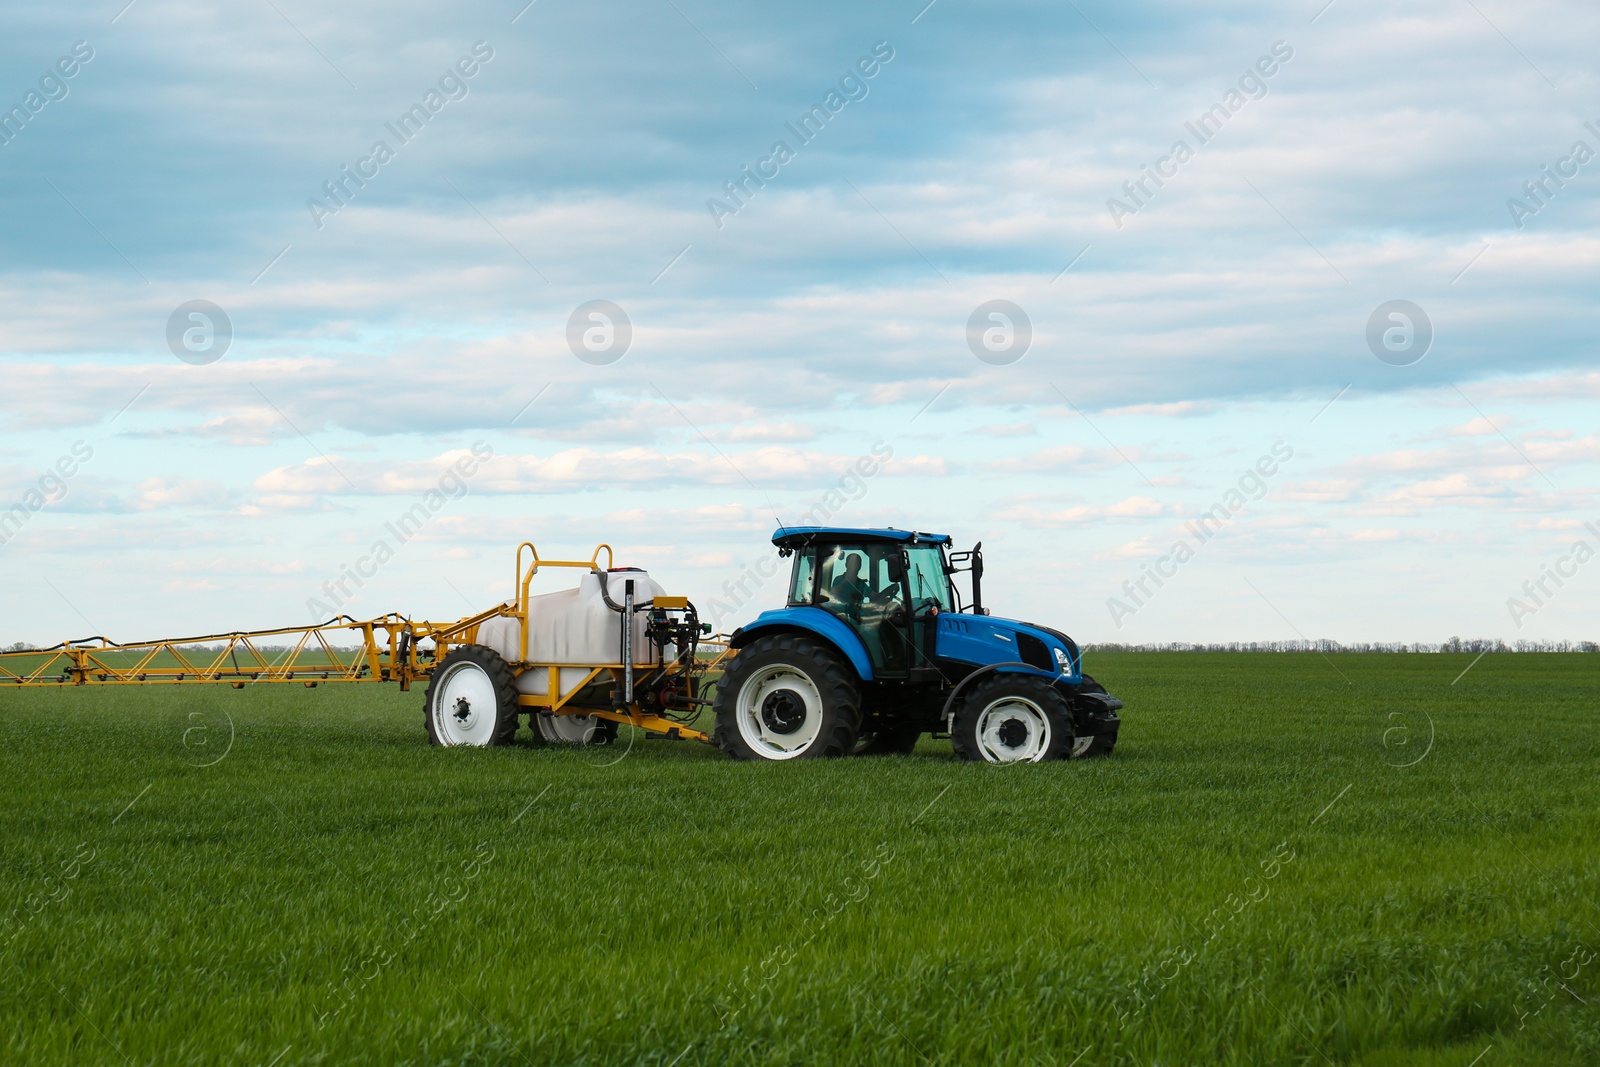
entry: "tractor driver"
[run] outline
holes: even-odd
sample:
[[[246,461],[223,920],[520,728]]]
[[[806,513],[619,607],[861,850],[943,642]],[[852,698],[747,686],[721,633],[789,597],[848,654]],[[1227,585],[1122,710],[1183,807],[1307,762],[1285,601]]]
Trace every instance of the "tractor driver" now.
[[[845,557],[843,571],[830,583],[829,598],[841,607],[843,614],[859,622],[863,603],[871,596],[872,589],[870,583],[862,573],[863,557],[859,552],[850,552]]]

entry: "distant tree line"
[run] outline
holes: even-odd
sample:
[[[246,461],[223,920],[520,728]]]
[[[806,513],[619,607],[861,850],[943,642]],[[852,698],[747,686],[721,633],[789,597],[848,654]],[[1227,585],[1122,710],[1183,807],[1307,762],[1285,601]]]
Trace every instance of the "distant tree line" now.
[[[1341,643],[1330,639],[1281,641],[1209,643],[1177,642],[1137,644],[1111,643],[1092,643],[1084,646],[1085,650],[1099,652],[1310,652],[1421,653],[1600,652],[1600,645],[1592,641],[1548,640],[1518,640],[1509,644],[1499,639],[1465,639],[1452,637],[1442,643],[1369,642]]]

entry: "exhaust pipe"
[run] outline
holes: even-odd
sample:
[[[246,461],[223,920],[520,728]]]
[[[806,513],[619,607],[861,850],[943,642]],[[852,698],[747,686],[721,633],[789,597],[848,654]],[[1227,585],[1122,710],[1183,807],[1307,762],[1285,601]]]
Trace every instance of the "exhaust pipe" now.
[[[983,608],[982,601],[981,585],[984,569],[981,541],[978,541],[972,551],[971,574],[974,614],[981,615],[987,614]]]

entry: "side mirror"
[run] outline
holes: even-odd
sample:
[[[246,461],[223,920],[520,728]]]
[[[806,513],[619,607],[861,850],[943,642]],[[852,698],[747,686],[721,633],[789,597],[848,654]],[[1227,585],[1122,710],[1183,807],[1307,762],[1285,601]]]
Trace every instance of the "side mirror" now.
[[[898,553],[887,557],[885,562],[888,576],[892,582],[899,583],[904,580],[906,573],[904,555]]]

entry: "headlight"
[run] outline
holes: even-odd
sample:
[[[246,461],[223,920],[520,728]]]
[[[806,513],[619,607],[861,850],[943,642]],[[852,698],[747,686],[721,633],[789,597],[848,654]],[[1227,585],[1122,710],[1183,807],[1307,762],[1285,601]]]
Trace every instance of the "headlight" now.
[[[1054,651],[1055,659],[1060,670],[1064,673],[1071,673],[1072,667],[1071,661],[1067,653],[1064,649],[1058,647]]]

